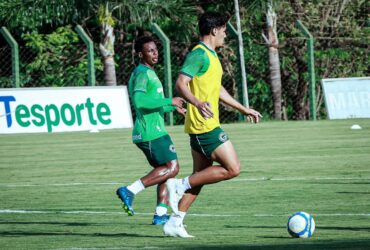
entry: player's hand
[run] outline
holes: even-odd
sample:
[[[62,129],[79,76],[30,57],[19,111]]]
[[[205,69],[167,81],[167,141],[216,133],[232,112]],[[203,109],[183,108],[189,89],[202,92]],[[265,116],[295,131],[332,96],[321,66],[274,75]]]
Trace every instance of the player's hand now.
[[[246,111],[246,115],[248,120],[249,121],[253,123],[258,123],[262,117],[262,115],[257,111],[253,109],[249,109]]]
[[[180,109],[180,107],[176,107],[176,111],[183,116],[185,116],[187,111],[187,109],[181,107]]]
[[[172,98],[172,105],[177,107],[182,108],[186,102],[183,98],[179,97],[176,97]]]
[[[198,106],[197,104],[197,108],[200,113],[205,119],[212,118],[214,115],[211,108],[212,108],[210,103],[208,102],[201,102]]]

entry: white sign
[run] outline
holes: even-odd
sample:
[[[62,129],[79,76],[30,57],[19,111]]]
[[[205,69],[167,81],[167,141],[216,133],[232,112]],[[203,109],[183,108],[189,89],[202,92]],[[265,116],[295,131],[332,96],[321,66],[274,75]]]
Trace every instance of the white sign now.
[[[0,89],[0,134],[15,133],[54,132],[96,130],[119,128],[128,128],[132,127],[132,118],[127,89],[124,85],[120,87],[79,87],[57,88],[32,88],[10,89]]]
[[[326,106],[329,118],[330,119],[337,119],[360,118],[370,118],[370,77],[364,77],[362,78],[349,78],[327,79],[322,79],[322,84],[324,92]]]

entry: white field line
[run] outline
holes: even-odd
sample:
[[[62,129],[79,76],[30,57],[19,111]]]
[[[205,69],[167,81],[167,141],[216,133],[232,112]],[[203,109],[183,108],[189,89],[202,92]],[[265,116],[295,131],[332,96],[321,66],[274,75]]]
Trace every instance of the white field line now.
[[[336,180],[366,180],[366,181],[370,180],[370,177],[292,177],[284,178],[263,177],[259,178],[238,178],[227,181],[230,182],[244,182],[267,181],[315,181]],[[80,186],[87,185],[85,186],[92,185],[123,185],[123,183],[116,182],[88,183],[90,182],[82,183],[84,182],[78,183],[53,183],[35,184],[13,183],[0,183],[0,188],[5,187],[5,188],[20,187],[32,187],[55,186]]]
[[[85,214],[89,215],[93,214],[100,215],[118,215],[125,214],[122,212],[115,212],[93,211],[62,211],[64,210],[58,211],[49,211],[27,210],[20,210],[4,209],[0,209],[0,214]],[[289,214],[256,214],[250,215],[244,214],[246,215],[238,214],[188,214],[189,216],[202,217],[289,217]],[[332,214],[311,214],[314,216],[325,216],[329,217],[342,216],[352,216],[356,217],[361,216],[370,217],[370,213],[334,213]],[[137,215],[152,216],[154,213],[136,213]]]
[[[326,180],[370,180],[370,177],[297,177],[279,178],[275,178],[263,177],[261,178],[249,178],[245,179],[237,178],[230,181],[234,181],[236,182],[240,181],[301,181]]]

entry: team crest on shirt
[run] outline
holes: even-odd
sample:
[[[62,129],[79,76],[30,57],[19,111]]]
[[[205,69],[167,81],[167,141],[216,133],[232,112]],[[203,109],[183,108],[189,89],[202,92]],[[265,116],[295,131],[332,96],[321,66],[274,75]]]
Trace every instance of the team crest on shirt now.
[[[222,142],[224,142],[228,140],[228,136],[223,132],[222,131],[219,135],[219,140]]]
[[[157,88],[157,93],[162,93],[163,92],[163,88]]]
[[[176,153],[176,150],[174,145],[172,143],[169,147],[169,150],[174,153]]]

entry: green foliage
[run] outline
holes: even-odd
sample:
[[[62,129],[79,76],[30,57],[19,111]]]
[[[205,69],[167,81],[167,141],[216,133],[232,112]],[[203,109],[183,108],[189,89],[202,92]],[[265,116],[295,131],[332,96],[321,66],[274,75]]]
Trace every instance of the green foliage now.
[[[81,21],[92,14],[91,12],[94,0],[76,1],[78,0],[54,0],[50,1],[40,0],[2,0],[0,3],[0,23],[6,24],[9,30],[14,30],[14,33],[21,34],[26,32],[35,31],[49,27],[56,27]]]
[[[79,43],[78,35],[68,26],[58,28],[55,32],[45,35],[34,32],[23,36],[26,43],[26,45],[35,56],[32,61],[32,62],[24,66],[28,78],[24,80],[23,85],[30,86],[44,87],[55,86],[81,86],[86,85],[88,74],[88,69],[86,57],[85,47]],[[95,64],[98,68],[101,68],[101,61],[96,59]]]
[[[11,77],[0,77],[0,88],[10,88],[14,87],[14,85]]]
[[[369,40],[366,34],[366,26],[365,1],[359,0],[348,2],[340,12],[342,1],[299,1],[274,1],[278,19],[277,24],[279,40],[279,53],[281,66],[283,98],[283,104],[288,119],[303,119],[308,118],[308,106],[309,102],[307,89],[308,81],[307,47],[305,40],[295,26],[296,19],[300,18],[315,38],[315,68],[316,74],[318,111],[321,117],[323,101],[320,83],[321,78],[348,77],[362,77],[369,74],[368,63],[368,46]],[[268,114],[272,107],[272,100],[270,90],[268,60],[268,48],[262,38],[261,33],[266,31],[266,22],[264,1],[241,1],[245,4],[241,9],[245,56],[248,79],[248,86],[250,105]]]
[[[368,2],[364,0],[342,1],[337,0],[305,1],[301,0],[289,1],[280,1],[274,0],[273,4],[278,17],[277,22],[283,91],[283,103],[288,119],[304,119],[308,117],[308,109],[306,41],[295,26],[296,19],[300,19],[315,38],[315,66],[317,85],[317,101],[321,113],[323,103],[320,79],[331,77],[359,77],[369,75],[368,50],[369,39]],[[156,22],[171,40],[172,52],[178,59],[172,61],[173,76],[175,80],[185,54],[185,48],[190,47],[190,42],[198,41],[197,22],[199,14],[205,10],[215,10],[234,14],[234,1],[211,0],[197,0],[193,1],[185,0],[168,1],[158,0],[130,0],[110,1],[94,0],[82,1],[70,0],[36,1],[4,0],[0,2],[0,22],[6,24],[12,34],[21,34],[35,29],[40,33],[45,30],[54,30],[58,26],[77,23],[84,24],[95,42],[100,40],[100,36],[97,9],[101,4],[108,5],[112,11],[112,17],[116,22],[116,48],[122,44],[122,48],[115,56],[121,78],[120,82],[125,83],[135,62],[130,43],[139,35],[146,34],[151,30],[151,23]],[[270,117],[272,113],[272,102],[269,76],[268,49],[260,33],[266,32],[266,0],[239,0],[243,36],[250,105],[263,113],[264,117]],[[27,43],[36,55],[35,60],[27,67],[27,71],[21,70],[21,85],[34,87],[42,74],[42,85],[50,85],[52,81],[59,86],[66,86],[71,79],[77,80],[72,84],[82,84],[84,73],[86,54],[75,48],[69,48],[66,44],[71,42],[71,47],[75,47],[73,38],[67,35],[45,36],[30,34]],[[225,69],[225,83],[229,90],[235,89],[233,84],[238,75],[237,63],[232,54],[238,50],[235,44],[230,45],[228,40],[225,49],[219,52]],[[231,20],[235,27],[235,18],[232,14]],[[188,46],[177,46],[185,41]],[[3,80],[5,86],[11,81]],[[57,62],[62,63],[58,71]],[[163,67],[159,66],[158,70],[159,74]],[[97,62],[98,67],[102,67],[100,62]],[[62,75],[68,72],[68,76]]]
[[[106,24],[112,26],[110,27],[114,27],[116,23],[112,15],[114,8],[109,8],[109,6],[108,2],[104,5],[100,5],[97,12],[97,17],[100,24]]]

